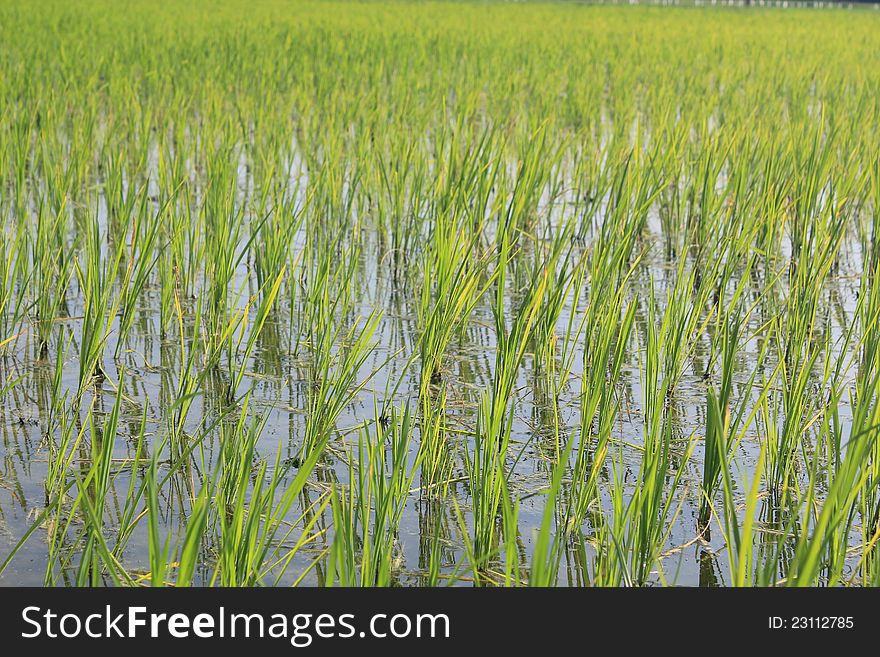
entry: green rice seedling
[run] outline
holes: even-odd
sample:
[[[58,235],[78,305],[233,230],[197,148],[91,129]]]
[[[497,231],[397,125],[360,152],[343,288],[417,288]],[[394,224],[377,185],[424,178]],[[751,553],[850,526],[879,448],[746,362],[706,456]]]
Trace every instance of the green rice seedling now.
[[[177,313],[180,348],[179,353],[179,364],[177,381],[169,407],[168,422],[172,451],[185,440],[185,429],[190,410],[206,375],[206,370],[197,370],[199,355],[196,342],[192,337],[199,333],[201,322],[201,313],[196,313],[189,341],[184,330],[183,319],[183,313],[178,297],[174,296]]]
[[[159,478],[156,461],[152,459],[145,479],[145,485],[147,489],[146,505],[147,509],[150,564],[150,584],[155,587],[164,585],[167,580],[167,570],[170,558],[171,548],[171,543],[169,539],[161,541],[161,525],[158,482]]]
[[[273,280],[267,281],[267,287],[259,291],[258,298],[249,300],[241,312],[236,314],[232,319],[233,323],[227,330],[236,330],[231,326],[237,326],[238,337],[232,342],[223,341],[233,346],[227,351],[229,374],[229,386],[227,392],[227,401],[231,403],[235,401],[237,392],[245,377],[247,363],[264,328],[278,296],[286,271],[283,267],[276,274]],[[253,322],[249,321],[249,311],[253,302],[257,303],[256,313]],[[247,341],[243,338],[247,332]]]
[[[829,568],[829,584],[834,585],[840,582],[842,574],[841,554],[835,554],[835,550],[846,549],[846,538],[851,530],[860,491],[864,490],[870,471],[865,465],[876,448],[877,436],[877,420],[876,413],[868,401],[857,406],[854,419],[858,421],[852,434],[829,490],[816,516],[809,517],[811,526],[800,535],[792,562],[789,567],[788,584],[795,586],[809,586],[817,584],[823,568]],[[812,476],[805,503],[810,508],[814,505],[816,476]]]
[[[370,353],[372,339],[379,321],[379,314],[375,313],[363,320],[362,325],[354,325],[345,333],[339,325],[329,326],[322,331],[320,343],[312,345],[314,357],[309,391],[303,452],[307,454],[327,442],[341,413],[356,396],[360,388],[367,384],[367,380],[358,383],[357,378]]]
[[[835,586],[843,582],[848,567],[850,535],[856,531],[857,516],[860,504],[858,498],[853,498],[841,519],[835,522],[828,528],[821,528],[823,538],[826,542],[819,578],[809,585],[825,583]],[[827,456],[821,447],[813,452],[810,474],[811,483],[808,488],[805,504],[812,504],[815,493],[811,490],[824,485],[826,480],[832,487],[841,474],[842,468],[846,466],[845,460],[835,454],[827,468],[827,474],[823,477],[820,469],[825,463]],[[826,444],[835,445],[842,441],[839,435],[840,425],[839,417],[840,395],[832,388],[830,404],[831,408],[824,413],[817,429],[820,441]],[[869,457],[858,466],[861,475],[865,477],[863,484],[858,487],[864,492],[870,494],[873,488],[868,482],[871,470],[866,464]],[[798,560],[798,553],[796,548],[794,558],[789,564],[789,581],[793,582],[797,578]],[[820,534],[813,534],[812,541],[818,541]],[[825,503],[840,503],[835,500],[826,499]]]
[[[826,406],[812,420],[819,438],[817,448],[810,453],[805,449],[803,457],[809,468],[805,493],[799,501],[808,509],[822,508],[813,513],[805,513],[804,528],[796,534],[796,547],[787,568],[786,584],[798,586],[809,586],[821,583],[837,585],[844,581],[851,539],[861,514],[863,542],[862,555],[870,553],[877,517],[872,504],[877,488],[876,478],[877,428],[875,405],[876,382],[875,365],[870,345],[865,344],[868,359],[861,361],[854,390],[850,391],[850,403],[853,413],[848,433],[843,427],[840,419],[843,391],[842,380],[847,367],[839,361],[833,365],[827,356],[822,381],[831,379]],[[861,319],[869,324],[878,318],[870,283],[866,296],[860,299]],[[820,504],[816,497],[819,488],[827,491]],[[844,340],[850,340],[854,331],[849,331]],[[826,346],[826,354],[832,350]]]
[[[26,244],[23,223],[11,238],[0,241],[0,294],[0,355],[9,349],[20,329],[25,303],[25,296],[19,289],[26,276]]]
[[[328,561],[328,570],[342,586],[391,586],[395,581],[395,572],[399,566],[398,533],[402,514],[419,465],[418,460],[412,462],[409,455],[411,435],[411,415],[408,408],[404,408],[399,414],[394,410],[384,425],[377,417],[375,437],[365,429],[360,432],[356,457],[352,454],[353,473],[347,491],[335,492],[332,498],[334,525],[334,537]]]
[[[332,330],[336,320],[350,310],[360,252],[356,245],[345,247],[338,253],[329,239],[316,231],[310,231],[303,258],[301,273],[303,287],[299,317],[299,332],[313,358],[320,355],[320,345]],[[291,325],[291,341],[295,337]]]
[[[210,515],[211,505],[210,489],[206,486],[200,490],[198,495],[192,503],[183,538],[174,552],[172,560],[177,566],[174,584],[177,587],[191,586],[194,582],[196,573],[203,562],[203,554],[202,541],[207,528]],[[154,572],[151,568],[151,579]]]
[[[685,192],[686,204],[684,224],[678,232],[683,235],[691,235],[690,246],[698,264],[702,259],[702,253],[719,242],[718,225],[723,213],[727,194],[732,185],[723,188],[719,194],[717,183],[725,166],[732,142],[718,133],[708,134],[701,135],[700,148],[693,165],[695,169],[693,175],[686,176],[687,188]]]
[[[421,402],[419,433],[418,462],[420,466],[420,494],[428,499],[446,499],[454,465],[452,453],[445,428],[447,408],[447,391],[442,388],[437,397],[431,400],[423,398]]]
[[[546,492],[547,502],[544,507],[541,524],[536,533],[534,549],[529,570],[529,586],[547,587],[556,585],[564,540],[562,536],[553,530],[559,524],[556,515],[557,501],[561,496],[562,482],[565,471],[565,465],[568,461],[573,447],[573,442],[569,442],[564,449],[561,461],[554,468],[549,487]]]
[[[264,460],[254,472],[257,456],[255,451],[257,439],[263,426],[255,421],[248,424],[247,415],[243,412],[236,424],[221,423],[221,431],[223,452],[216,496],[218,509],[219,541],[218,563],[215,575],[224,586],[239,586],[257,582],[262,564],[262,554],[258,553],[256,548],[266,545],[261,534],[263,530],[262,513],[272,508],[274,491],[264,489],[267,473],[267,464]],[[256,482],[253,492],[251,488],[251,477]]]
[[[491,413],[483,418],[489,422],[487,429],[490,433],[500,433],[514,389],[517,372],[529,345],[547,287],[550,273],[544,270],[534,274],[515,312],[510,328],[507,327],[505,308],[506,272],[507,262],[511,255],[512,244],[501,234],[497,268],[495,301],[492,309],[494,314],[497,346],[492,390],[483,397],[489,401],[487,408]]]
[[[125,488],[121,509],[118,504],[114,510],[115,537],[113,541],[113,554],[120,563],[124,563],[126,551],[143,513],[142,502],[151,492],[149,488],[150,472],[146,472],[143,478],[136,476],[148,462],[151,468],[157,456],[163,452],[163,443],[148,445],[147,430],[149,419],[145,408],[138,423],[133,417],[128,421],[129,430],[136,435],[133,447],[129,444],[126,456],[115,460],[120,480],[128,473],[128,484]],[[151,447],[153,451],[152,459],[148,458]]]
[[[241,284],[236,282],[236,271],[248,253],[248,244],[243,241],[245,211],[236,198],[234,160],[238,153],[228,142],[222,145],[207,159],[212,169],[207,172],[209,184],[203,204],[200,209],[200,220],[204,226],[205,251],[204,258],[204,306],[207,321],[204,325],[207,351],[214,352],[224,347],[231,352],[232,333],[226,329],[233,323],[231,316],[235,313],[235,306],[242,293]]]
[[[667,537],[670,518],[676,513],[675,498],[694,444],[694,440],[689,440],[679,466],[674,468],[671,454],[673,437],[671,421],[666,412],[665,407],[675,374],[663,367],[661,356],[669,346],[663,343],[668,334],[664,329],[672,314],[668,309],[658,327],[656,319],[655,303],[652,296],[649,301],[646,356],[642,386],[644,391],[643,448],[638,472],[631,495],[626,500],[625,485],[622,479],[624,467],[619,454],[612,460],[615,472],[611,485],[611,517],[608,521],[609,540],[608,553],[602,557],[610,565],[603,565],[611,578],[610,583],[629,585],[644,585],[658,562],[662,548]]]
[[[118,359],[134,321],[139,298],[143,293],[159,256],[155,252],[156,242],[161,226],[161,216],[165,211],[164,207],[153,217],[148,217],[147,205],[149,198],[145,189],[139,196],[138,217],[132,227],[129,248],[129,261],[120,286],[120,314],[118,326],[119,334],[117,338],[114,357]]]
[[[631,304],[623,311],[620,305],[623,295],[618,294],[614,304],[610,304],[595,315],[592,321],[596,322],[589,333],[593,338],[589,367],[585,364],[580,397],[580,432],[572,472],[572,483],[567,497],[565,532],[573,532],[582,524],[591,506],[597,504],[599,479],[609,450],[618,404],[616,388],[619,382],[627,346],[635,317],[635,306]],[[622,320],[617,319],[624,312]]]
[[[5,129],[4,140],[7,170],[14,193],[12,204],[13,209],[18,216],[24,216],[26,212],[26,196],[28,172],[28,160],[30,155],[32,137],[38,114],[36,110],[29,113],[20,110],[4,121]]]
[[[492,398],[487,392],[481,399],[477,428],[475,432],[473,453],[465,450],[465,463],[471,490],[473,511],[473,540],[469,544],[468,553],[476,574],[486,570],[497,553],[500,534],[498,519],[508,494],[505,462],[510,439],[510,429],[513,417],[511,412],[503,419],[497,431],[492,431]]]
[[[299,194],[299,180],[293,189],[279,188],[274,166],[265,175],[264,182],[253,211],[254,216],[261,217],[259,222],[252,223],[250,229],[256,233],[256,238],[251,239],[252,258],[257,286],[261,289],[271,289],[270,281],[274,281],[277,272],[284,270],[288,262],[291,243],[305,219],[308,199],[300,206],[296,205]]]
[[[521,234],[532,234],[541,194],[549,181],[550,172],[561,156],[561,149],[557,148],[547,139],[547,127],[545,122],[532,132],[522,145],[513,187],[499,227],[499,242],[509,240],[512,248],[516,247]]]
[[[108,539],[106,510],[113,486],[113,452],[119,424],[121,397],[118,396],[102,427],[97,424],[93,406],[89,407],[85,423],[78,432],[73,426],[70,417],[62,420],[60,441],[47,498],[47,507],[53,510],[47,518],[51,521],[50,557],[45,583],[52,584],[57,576],[70,577],[73,584],[80,586],[101,584],[105,577],[115,584],[132,584],[131,579]]]
[[[45,358],[48,354],[49,343],[64,305],[66,292],[72,273],[71,260],[73,251],[66,243],[65,230],[67,225],[66,208],[62,205],[57,214],[52,215],[48,203],[41,203],[37,218],[35,236],[30,238],[31,269],[30,278],[33,290],[33,312],[38,344],[39,358]]]
[[[860,239],[862,250],[868,255],[866,266],[866,271],[874,271],[880,258],[880,252],[877,245],[877,239],[880,235],[880,163],[875,163],[869,172],[870,199],[873,209],[869,216],[869,221],[863,221],[869,226],[865,228],[860,227]]]
[[[365,318],[352,316],[350,327],[346,329],[344,323],[351,308],[354,272],[357,266],[357,248],[350,249],[342,260],[333,265],[333,250],[321,237],[314,237],[307,248],[304,273],[308,278],[308,285],[302,300],[304,305],[301,320],[309,356],[309,380],[305,436],[302,448],[308,454],[317,444],[325,444],[339,416],[367,382],[357,383],[358,374],[366,362],[372,348],[372,340],[380,319],[380,312],[375,311]]]
[[[194,206],[193,196],[194,192],[184,179],[180,183],[179,202],[172,204],[163,218],[161,238],[160,273],[161,298],[160,311],[160,332],[163,336],[176,317],[174,296],[187,301],[195,296],[197,288],[197,278],[205,258],[206,243],[203,216]],[[170,195],[169,186],[163,194]]]
[[[856,383],[856,405],[863,417],[873,411],[864,408],[864,404],[869,403],[877,371],[880,366],[880,353],[877,332],[875,328],[880,320],[880,290],[874,281],[880,261],[873,259],[873,269],[864,271],[858,310],[858,321],[862,328],[862,339],[860,345]],[[876,548],[878,532],[880,528],[880,496],[877,491],[877,485],[880,480],[878,453],[879,448],[875,443],[870,457],[864,464],[868,477],[862,492],[860,514],[862,518],[861,536],[863,541],[860,559],[860,569],[863,580],[867,583],[876,583],[877,555]],[[839,462],[846,445],[834,445],[835,461]],[[843,432],[841,427],[834,426],[834,436],[840,436]]]
[[[548,252],[542,256],[540,260],[536,259],[535,266],[551,276],[535,326],[533,338],[535,344],[536,362],[552,376],[556,375],[557,340],[557,326],[564,306],[575,282],[580,280],[578,276],[583,260],[577,261],[574,256],[571,247],[573,232],[573,223],[569,222],[558,231],[555,236],[551,237]]]
[[[712,385],[707,392],[705,451],[701,487],[702,497],[698,519],[698,526],[703,532],[710,520],[712,502],[720,477],[722,468],[726,467],[736,446],[731,437],[731,399],[733,391],[733,371],[740,326],[734,318],[728,318],[723,326],[724,336],[722,342],[721,384],[717,391]]]
[[[107,378],[103,360],[104,352],[122,297],[114,292],[114,281],[119,270],[123,249],[119,248],[108,254],[101,238],[101,230],[96,213],[86,219],[86,235],[84,239],[83,251],[74,264],[78,280],[84,296],[83,318],[80,341],[79,368],[79,389],[81,393],[94,380],[101,381]]]
[[[488,258],[473,255],[477,247],[478,234],[467,240],[460,239],[458,226],[445,217],[437,216],[426,258],[421,299],[418,309],[418,319],[421,330],[419,341],[421,357],[421,395],[426,395],[430,385],[441,381],[443,357],[448,344],[463,322],[467,321],[472,311],[494,279],[494,275],[485,276]]]
[[[211,478],[206,478],[197,494],[193,494],[186,517],[182,538],[175,542],[171,531],[162,540],[163,526],[163,510],[160,498],[164,483],[183,467],[186,459],[179,459],[169,465],[165,474],[161,472],[160,456],[163,452],[166,441],[162,439],[155,447],[139,486],[135,487],[135,478],[131,479],[127,499],[126,510],[133,510],[143,499],[143,510],[126,514],[120,521],[120,533],[116,545],[124,547],[143,517],[147,517],[148,531],[148,552],[150,559],[148,575],[140,578],[149,582],[151,586],[189,586],[193,584],[196,571],[204,569],[206,554],[204,547],[204,537],[208,530],[212,499],[211,495],[216,481],[216,469]],[[142,463],[141,441],[132,464],[137,465]],[[176,571],[172,580],[171,567]]]
[[[790,287],[785,326],[776,328],[781,349],[784,419],[776,439],[768,454],[772,473],[773,486],[777,491],[789,484],[795,465],[794,457],[799,452],[805,428],[816,408],[807,391],[816,364],[825,349],[815,336],[818,309],[824,281],[831,267],[842,237],[842,215],[829,208],[811,223],[813,228],[801,235],[802,228],[795,229],[792,262],[789,269]]]
[[[266,420],[247,422],[248,398],[244,399],[240,420],[234,425],[221,424],[222,454],[217,475],[215,499],[215,521],[218,531],[217,561],[211,580],[225,586],[246,586],[259,584],[272,574],[272,568],[280,564],[281,572],[275,574],[277,579],[288,566],[293,556],[303,543],[298,541],[291,550],[276,541],[284,536],[285,518],[302,490],[323,449],[324,444],[316,444],[312,453],[305,456],[292,480],[284,486],[288,466],[283,464],[279,454],[270,473],[266,459],[257,460],[256,444]]]
[[[711,319],[713,310],[706,312],[714,286],[708,282],[716,279],[717,271],[700,275],[700,285],[697,284],[698,274],[696,268],[686,271],[686,256],[680,257],[674,285],[667,295],[666,306],[658,338],[658,347],[663,356],[663,376],[668,379],[667,395],[673,395],[682,377],[686,363],[693,353],[697,340]],[[692,291],[696,288],[696,294],[692,296]]]
[[[519,531],[519,514],[520,506],[519,502],[509,491],[502,495],[500,519],[500,548],[503,555],[504,565],[503,581],[505,586],[517,586],[521,584],[523,566],[520,553],[521,538]],[[492,582],[491,576],[498,578],[496,574],[487,570],[482,575],[487,582]],[[468,549],[468,553],[472,563],[474,556],[473,549]]]
[[[756,530],[755,522],[762,479],[764,475],[764,465],[766,461],[766,443],[760,449],[756,468],[751,482],[742,487],[747,491],[744,511],[741,513],[743,519],[741,524],[734,496],[735,490],[728,467],[729,459],[722,464],[720,476],[723,493],[723,512],[724,524],[722,530],[731,555],[728,562],[731,585],[741,587],[755,585],[754,562],[753,556]],[[726,445],[723,439],[715,444],[718,453],[717,459],[722,460],[726,458]]]
[[[65,574],[56,570],[55,564],[60,562],[60,555],[67,541],[68,529],[63,519],[68,516],[71,505],[68,491],[72,484],[68,481],[68,473],[71,469],[84,435],[84,430],[76,431],[67,417],[63,417],[59,423],[59,437],[57,443],[52,446],[52,458],[49,465],[45,485],[45,508],[41,520],[45,524],[47,532],[46,542],[49,560],[44,580],[48,584],[55,584]],[[10,559],[19,546],[10,553]],[[35,522],[34,528],[41,526]]]
[[[496,551],[498,533],[497,518],[501,510],[502,501],[507,494],[507,477],[505,465],[513,421],[511,402],[517,373],[528,345],[542,299],[546,289],[548,274],[544,272],[533,280],[516,312],[510,330],[506,327],[503,313],[505,279],[504,268],[511,246],[505,240],[500,247],[495,308],[497,349],[491,390],[486,390],[481,396],[474,439],[473,452],[465,450],[465,459],[473,509],[472,565],[477,573],[487,568]]]
[[[381,223],[379,229],[384,237],[384,223],[387,221],[391,237],[390,251],[392,260],[392,271],[395,279],[403,278],[402,274],[406,274],[406,255],[415,252],[422,241],[421,222],[427,179],[425,161],[415,140],[408,139],[403,142],[396,140],[389,147],[389,154],[378,150],[376,168],[381,181],[382,192],[377,195],[377,217]]]
[[[632,274],[632,267],[629,262],[634,246],[635,232],[632,227],[625,228],[628,232],[623,234],[610,224],[604,223],[593,245],[589,261],[589,295],[583,319],[583,336],[585,347],[582,356],[582,375],[579,399],[580,429],[573,470],[572,484],[568,496],[566,514],[566,532],[572,531],[582,523],[591,504],[596,503],[598,480],[608,449],[617,409],[616,387],[619,382],[637,306],[631,303],[624,309],[628,282]]]
[[[567,520],[566,531],[572,531],[582,523],[590,506],[598,501],[596,496],[599,477],[608,449],[617,409],[616,387],[619,382],[637,306],[631,303],[625,308],[628,281],[632,273],[629,262],[633,247],[634,230],[623,236],[611,226],[603,224],[602,231],[594,244],[590,259],[590,294],[584,316],[583,336],[586,347],[583,352],[581,386],[579,398],[580,430],[573,468],[573,482],[568,496],[566,514]]]
[[[62,334],[62,338],[56,351],[53,372],[48,393],[48,411],[46,419],[46,434],[51,442],[52,438],[59,429],[58,422],[67,415],[70,393],[65,388],[64,378],[66,361],[70,350],[71,336]]]
[[[619,160],[614,165],[608,202],[608,216],[602,227],[602,231],[608,223],[607,231],[615,231],[622,240],[622,246],[630,249],[634,247],[633,238],[644,235],[649,213],[664,186],[663,181],[658,179],[658,173],[653,166],[642,166],[642,158],[646,157],[653,162],[659,158],[657,153],[643,154],[637,147],[618,154]],[[653,147],[658,150],[659,145]]]
[[[497,130],[489,126],[482,128],[469,126],[463,115],[450,119],[451,125],[445,126],[437,133],[434,147],[436,163],[435,180],[429,197],[430,203],[426,209],[431,217],[459,222],[467,235],[478,231],[493,210],[500,211],[503,197],[496,202],[491,200],[492,186],[504,184],[503,168],[505,164],[499,151],[502,146],[502,139]]]
[[[159,337],[164,340],[168,334],[168,330],[174,319],[175,298],[177,294],[177,282],[171,254],[170,245],[166,245],[160,251],[157,262],[159,291],[160,295],[159,312]]]
[[[559,365],[553,383],[554,395],[557,400],[561,398],[571,379],[580,345],[584,338],[588,313],[583,313],[579,319],[577,310],[585,293],[587,274],[586,260],[582,259],[572,272],[570,276],[570,311],[560,338],[556,338],[559,343]]]
[[[129,223],[140,214],[138,206],[144,207],[145,188],[137,186],[134,182],[132,173],[128,168],[127,155],[113,148],[111,144],[105,143],[106,152],[102,153],[103,189],[103,198],[107,208],[107,237],[109,243],[118,243],[124,241]],[[142,161],[134,163],[134,170],[139,170],[143,168],[146,152],[136,158]]]

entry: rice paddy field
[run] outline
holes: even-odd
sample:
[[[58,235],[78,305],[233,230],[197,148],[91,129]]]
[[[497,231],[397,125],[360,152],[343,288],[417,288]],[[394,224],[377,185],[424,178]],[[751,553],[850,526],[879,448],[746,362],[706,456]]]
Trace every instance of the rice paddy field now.
[[[867,9],[594,6],[546,3],[276,1],[8,2],[0,12],[0,585],[350,586],[871,586],[880,584],[880,130],[880,12]]]

